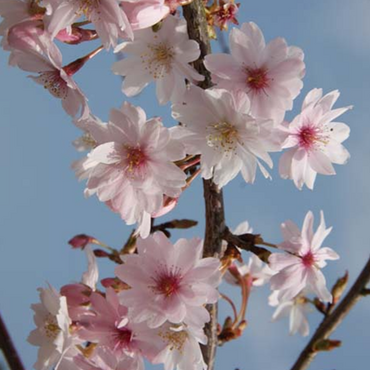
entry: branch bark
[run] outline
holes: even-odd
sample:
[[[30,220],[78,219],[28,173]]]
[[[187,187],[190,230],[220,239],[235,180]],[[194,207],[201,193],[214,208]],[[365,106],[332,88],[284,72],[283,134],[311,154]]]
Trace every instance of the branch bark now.
[[[206,222],[203,257],[215,257],[220,258],[222,255],[222,238],[225,228],[225,222],[223,198],[222,191],[210,180],[203,180],[203,186],[204,190]],[[210,41],[208,36],[206,16],[202,0],[194,0],[192,3],[183,7],[183,13],[187,23],[189,37],[199,43],[201,52],[200,58],[193,65],[199,73],[205,76],[205,80],[199,84],[200,88],[206,89],[212,86],[210,74],[206,69],[203,62],[206,55],[211,53]],[[206,305],[211,317],[210,322],[206,324],[205,331],[208,338],[208,343],[202,349],[204,359],[208,366],[208,370],[213,370],[217,345],[217,304]]]
[[[11,370],[25,370],[25,369],[15,347],[13,343],[9,333],[0,314],[0,347],[9,366]]]
[[[369,259],[359,276],[347,294],[336,308],[332,312],[332,313],[325,317],[310,341],[301,353],[296,362],[290,370],[304,370],[308,368],[310,364],[319,352],[314,350],[315,346],[321,341],[328,338],[341,323],[353,307],[364,294],[366,287],[370,280],[370,257]]]

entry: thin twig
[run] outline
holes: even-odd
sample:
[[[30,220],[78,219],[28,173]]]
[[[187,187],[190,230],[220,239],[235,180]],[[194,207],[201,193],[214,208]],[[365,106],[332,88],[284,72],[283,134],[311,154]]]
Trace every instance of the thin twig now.
[[[225,221],[223,199],[222,191],[210,180],[203,180],[206,215],[206,221],[203,257],[222,257],[222,237],[225,227]],[[203,62],[206,55],[211,53],[210,42],[207,29],[207,24],[203,0],[194,0],[192,3],[183,7],[183,15],[187,22],[188,33],[190,38],[198,42],[201,52],[200,58],[193,63],[196,70],[206,78],[198,85],[204,89],[210,88],[212,84],[210,73],[205,67]],[[210,314],[211,321],[205,325],[205,333],[208,338],[207,345],[202,346],[202,351],[204,360],[208,366],[208,370],[213,370],[218,339],[217,334],[217,304],[211,304],[206,306]]]
[[[229,229],[226,228],[223,235],[223,239],[228,242],[244,250],[249,251],[253,253],[258,256],[261,260],[267,263],[268,261],[268,257],[270,256],[271,252],[264,248],[255,245],[261,239],[259,235],[250,234],[246,234],[238,236],[231,233]]]
[[[290,370],[306,370],[317,354],[319,352],[314,350],[319,342],[328,338],[341,323],[353,307],[363,295],[363,292],[370,280],[370,257],[369,259],[359,276],[347,294],[333,312],[324,319],[314,334],[310,341],[299,356],[296,362]]]
[[[10,336],[10,335],[0,314],[0,347],[9,366],[11,370],[25,370],[25,369],[15,347]]]

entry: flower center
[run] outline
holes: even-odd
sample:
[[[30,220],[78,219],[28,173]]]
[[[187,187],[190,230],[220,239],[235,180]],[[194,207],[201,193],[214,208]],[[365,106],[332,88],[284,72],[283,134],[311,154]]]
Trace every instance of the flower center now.
[[[147,158],[144,151],[139,147],[135,147],[125,146],[126,153],[127,167],[127,171],[132,174],[133,174],[139,170],[146,164],[147,160]]]
[[[319,128],[317,128],[312,125],[304,125],[299,131],[297,135],[298,137],[299,142],[299,146],[302,147],[307,150],[312,148],[321,143],[322,144],[326,145],[328,143],[328,139]]]
[[[223,121],[218,123],[210,125],[206,128],[212,132],[207,136],[207,141],[208,145],[217,149],[220,149],[225,152],[235,151],[238,140],[238,132],[236,128],[231,124],[225,121]]]
[[[48,90],[54,96],[61,99],[65,99],[67,97],[68,93],[68,87],[66,81],[60,76],[60,72],[58,71],[49,71],[45,72],[42,72],[37,79],[43,84],[44,88]]]
[[[162,42],[157,44],[148,44],[149,53],[147,52],[141,54],[141,58],[142,62],[146,65],[145,69],[151,74],[154,79],[158,79],[163,77],[171,71],[173,59],[175,55],[173,47],[169,46]]]
[[[159,336],[165,341],[170,348],[169,348],[171,351],[175,349],[181,353],[183,352],[183,349],[186,342],[188,338],[188,333],[184,330],[180,330],[180,327],[172,327],[168,328],[165,332],[159,332]]]
[[[115,345],[115,350],[120,349],[127,349],[130,345],[132,338],[132,331],[125,327],[121,327],[123,328],[116,328],[116,331],[114,335]]]
[[[310,267],[314,265],[315,263],[315,258],[312,252],[311,251],[309,252],[300,258],[302,258],[302,262],[305,267]]]
[[[48,338],[52,340],[56,339],[56,338],[61,330],[58,324],[56,317],[49,314],[47,317],[47,318],[44,325],[44,330],[47,337]]]
[[[247,67],[246,70],[247,75],[246,82],[251,91],[254,92],[258,93],[264,90],[268,87],[269,87],[269,79],[267,75],[267,71],[264,67],[252,69]]]
[[[181,270],[177,268],[173,268],[168,271],[167,268],[164,268],[159,271],[153,279],[155,283],[155,285],[151,287],[154,293],[157,294],[162,295],[166,298],[168,298],[175,294],[179,291],[182,279]]]
[[[83,15],[85,15],[87,18],[90,17],[92,12],[95,11],[99,14],[100,14],[100,9],[99,11],[100,4],[100,0],[79,0],[80,6],[78,12],[78,14]]]

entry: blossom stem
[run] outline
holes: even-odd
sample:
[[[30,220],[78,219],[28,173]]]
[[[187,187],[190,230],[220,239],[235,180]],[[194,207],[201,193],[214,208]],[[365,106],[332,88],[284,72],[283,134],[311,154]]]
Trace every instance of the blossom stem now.
[[[362,293],[366,287],[370,280],[370,257],[369,259],[359,276],[347,294],[336,308],[332,312],[332,313],[325,317],[317,329],[310,341],[301,353],[291,370],[304,370],[308,368],[310,364],[316,356],[318,352],[315,348],[319,342],[328,338],[341,323],[350,311],[363,295]]]
[[[203,180],[204,196],[205,200],[206,218],[204,249],[203,253],[204,257],[222,257],[222,238],[225,228],[225,221],[223,199],[222,191],[213,183],[212,179],[208,180]],[[196,70],[206,78],[198,85],[204,89],[210,88],[212,84],[210,73],[205,67],[203,62],[206,55],[211,53],[211,48],[208,34],[205,10],[203,0],[194,0],[192,3],[183,7],[183,15],[187,22],[188,33],[190,38],[198,42],[201,52],[199,59],[193,63]],[[210,314],[210,322],[206,324],[205,333],[208,338],[207,345],[202,346],[202,351],[204,360],[208,366],[208,370],[213,370],[218,340],[217,331],[218,324],[217,317],[217,304],[210,304],[206,306]]]
[[[0,347],[7,362],[11,370],[25,370],[25,369],[15,347],[9,333],[0,314]]]
[[[234,320],[233,322],[234,324],[238,322],[238,314],[235,306],[233,302],[229,297],[224,294],[220,293],[221,298],[228,302],[232,308],[234,316]]]
[[[250,291],[252,284],[253,281],[251,276],[249,274],[246,278],[242,278],[241,280],[242,296],[242,305],[238,316],[232,328],[235,329],[239,323],[245,319],[245,316],[247,308],[249,297]]]

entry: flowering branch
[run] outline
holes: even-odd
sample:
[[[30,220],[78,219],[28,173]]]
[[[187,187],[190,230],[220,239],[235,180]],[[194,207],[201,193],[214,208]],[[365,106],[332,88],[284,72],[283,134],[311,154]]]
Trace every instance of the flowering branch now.
[[[0,314],[0,347],[7,362],[11,370],[25,370],[25,369],[15,347]]]
[[[337,307],[332,313],[325,317],[310,341],[301,353],[296,362],[290,370],[306,370],[317,354],[318,353],[317,346],[323,341],[328,339],[331,334],[344,319],[349,312],[363,295],[365,289],[370,280],[370,258],[350,290]]]
[[[223,198],[222,190],[210,180],[203,180],[204,193],[206,213],[206,221],[204,247],[203,257],[221,257],[222,251],[222,237],[225,227],[225,222]],[[183,7],[183,11],[184,17],[187,21],[187,25],[189,37],[199,43],[201,54],[198,60],[193,63],[196,70],[205,77],[204,81],[199,83],[199,86],[206,89],[212,86],[211,78],[209,72],[205,67],[203,62],[206,55],[211,53],[211,48],[207,28],[206,14],[202,0],[194,0],[192,3]],[[206,306],[210,314],[211,318],[210,322],[205,327],[205,333],[208,338],[207,345],[202,346],[202,350],[204,358],[209,370],[213,370],[217,344],[217,304],[211,304]]]

